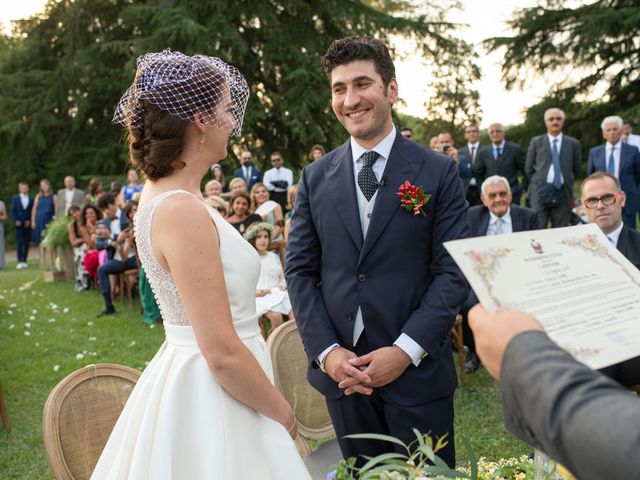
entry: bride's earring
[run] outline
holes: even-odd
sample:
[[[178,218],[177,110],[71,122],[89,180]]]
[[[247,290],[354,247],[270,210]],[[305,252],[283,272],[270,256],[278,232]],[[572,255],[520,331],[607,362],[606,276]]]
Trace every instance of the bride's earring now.
[[[202,151],[204,147],[205,141],[205,136],[204,133],[201,137],[199,144],[200,144],[199,151]]]

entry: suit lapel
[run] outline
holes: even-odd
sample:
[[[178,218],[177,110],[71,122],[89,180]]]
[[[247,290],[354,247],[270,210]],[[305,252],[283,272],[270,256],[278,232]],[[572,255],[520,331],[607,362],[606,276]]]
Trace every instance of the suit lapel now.
[[[406,150],[403,146],[403,142],[408,142],[398,132],[383,174],[384,186],[379,189],[359,261],[360,264],[373,246],[389,222],[394,213],[401,205],[396,191],[406,180],[413,182],[420,169],[420,163],[405,154]]]
[[[331,162],[326,165],[325,176],[331,197],[334,203],[339,216],[343,222],[349,234],[360,251],[362,249],[363,241],[362,231],[355,188],[355,182],[353,168],[353,162],[349,140],[346,143],[341,146],[334,156]]]
[[[618,241],[616,247],[625,257],[627,256],[628,242],[628,233],[626,227],[623,226],[623,227],[618,238]]]
[[[490,221],[490,217],[489,210],[485,207],[483,211],[482,220],[480,223],[481,229],[480,233],[478,231],[478,236],[484,236],[487,234],[488,228]]]
[[[523,231],[524,229],[524,225],[522,225],[522,220],[524,219],[520,216],[518,211],[513,208],[511,208],[511,213],[512,228],[512,232],[516,232]]]

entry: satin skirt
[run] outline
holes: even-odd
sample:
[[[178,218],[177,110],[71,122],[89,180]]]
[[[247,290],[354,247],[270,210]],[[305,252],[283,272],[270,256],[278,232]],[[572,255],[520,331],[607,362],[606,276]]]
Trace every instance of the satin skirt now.
[[[198,347],[191,327],[165,325],[166,340],[141,376],[118,420],[92,475],[91,479],[152,479],[156,480],[241,479],[309,479],[309,474],[290,436],[282,425],[235,400],[215,380]],[[271,380],[273,376],[268,350],[259,332],[257,322],[253,321],[243,327],[236,327],[243,342],[254,355]]]

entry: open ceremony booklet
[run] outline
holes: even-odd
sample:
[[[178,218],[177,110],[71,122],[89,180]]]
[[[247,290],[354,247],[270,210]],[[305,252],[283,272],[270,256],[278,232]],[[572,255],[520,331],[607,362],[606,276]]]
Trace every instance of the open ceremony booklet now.
[[[535,316],[542,324],[550,337],[578,360],[596,370],[640,355],[640,273],[608,240],[595,224],[580,226],[532,231],[503,235],[471,238],[447,242],[445,246],[464,274],[483,306],[490,311],[504,309],[525,311]]]

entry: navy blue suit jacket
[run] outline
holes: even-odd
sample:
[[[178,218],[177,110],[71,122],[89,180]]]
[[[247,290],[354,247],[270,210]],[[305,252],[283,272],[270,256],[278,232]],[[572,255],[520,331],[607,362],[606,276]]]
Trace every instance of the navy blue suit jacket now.
[[[29,196],[29,202],[26,210],[23,207],[19,195],[15,195],[11,197],[10,215],[13,221],[18,221],[22,222],[23,227],[25,221],[31,221],[31,216],[34,200],[32,196]]]
[[[245,178],[244,171],[242,167],[238,169],[234,172],[234,178],[242,178],[246,181],[249,192],[254,184],[262,181],[262,172],[258,169],[252,165],[250,173],[250,178]]]
[[[468,286],[462,274],[443,246],[443,242],[469,236],[467,207],[458,173],[458,166],[449,158],[426,149],[398,134],[387,162],[366,237],[363,238],[356,195],[351,148],[349,141],[305,168],[298,185],[296,205],[287,247],[285,275],[296,318],[309,360],[308,379],[312,385],[329,398],[338,398],[343,394],[335,382],[319,368],[315,360],[324,349],[335,343],[352,350],[354,322],[358,307],[362,310],[366,338],[372,350],[390,345],[404,332],[419,344],[429,355],[416,367],[411,364],[400,377],[380,390],[384,399],[401,406],[417,405],[451,395],[457,383],[448,335],[459,308],[468,295]],[[396,191],[406,181],[423,188],[432,197],[424,207],[426,218],[402,209]]]
[[[519,232],[539,229],[538,221],[536,212],[531,209],[511,204],[510,211],[513,232]],[[468,211],[470,226],[470,236],[475,237],[486,236],[490,220],[490,216],[489,209],[483,205],[470,207]]]
[[[625,213],[630,214],[634,214],[640,210],[640,152],[637,147],[622,142],[621,146],[620,157],[619,178],[621,186],[626,195],[626,204],[624,208]],[[606,151],[605,144],[590,149],[588,159],[587,176],[597,171],[607,172],[607,159],[605,159]]]

